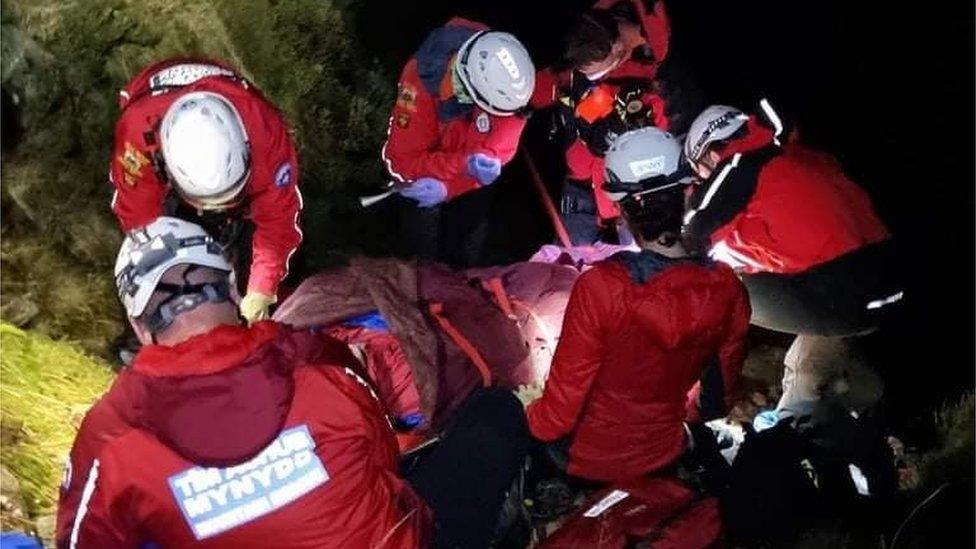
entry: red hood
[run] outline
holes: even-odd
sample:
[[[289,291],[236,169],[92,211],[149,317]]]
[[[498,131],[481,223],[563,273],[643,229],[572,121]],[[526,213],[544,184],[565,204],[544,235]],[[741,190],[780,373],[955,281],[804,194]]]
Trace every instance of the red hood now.
[[[294,388],[291,372],[301,355],[302,342],[313,338],[295,338],[282,326],[272,322],[262,322],[251,327],[221,326],[174,346],[148,345],[137,356],[131,369],[119,376],[128,409],[119,411],[133,424],[150,431],[165,444],[188,460],[203,466],[227,466],[250,459],[268,445],[281,430],[290,406]]]
[[[764,148],[774,143],[774,134],[773,130],[757,121],[754,115],[749,118],[747,125],[747,130],[744,136],[729,143],[721,152],[721,161],[729,158],[738,153],[745,153]]]

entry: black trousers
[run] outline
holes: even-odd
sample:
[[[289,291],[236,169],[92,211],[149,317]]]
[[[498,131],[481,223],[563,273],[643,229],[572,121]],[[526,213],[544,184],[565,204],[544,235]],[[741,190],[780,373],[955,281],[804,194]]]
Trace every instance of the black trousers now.
[[[590,182],[578,183],[568,180],[564,182],[560,205],[560,215],[573,244],[578,246],[591,244],[600,239],[600,227],[597,220],[597,209],[592,189],[584,186]]]
[[[510,391],[498,388],[478,389],[458,410],[436,446],[426,454],[414,459],[408,458],[402,466],[404,476],[433,510],[436,524],[435,547],[485,548],[489,546],[507,492],[524,461],[528,449],[529,433],[522,405]]]
[[[496,186],[492,185],[465,194],[449,202],[427,208],[420,208],[415,201],[399,196],[391,197],[396,203],[398,219],[398,253],[405,256],[414,256],[421,260],[441,262],[457,268],[481,266],[486,252],[485,247],[489,234],[493,203],[497,194]]]
[[[252,258],[252,246],[255,229],[254,223],[239,213],[218,211],[200,213],[182,201],[178,197],[171,193],[164,204],[164,214],[182,219],[199,225],[219,243],[225,249],[225,255],[234,268],[237,288],[242,298],[246,293],[247,286]]]
[[[870,332],[878,327],[882,319],[895,305],[891,304],[869,308],[867,304],[895,295],[903,290],[897,259],[897,253],[891,240],[851,252],[802,273],[792,275],[763,273],[742,276],[742,280],[748,291],[752,308],[752,323],[763,328],[788,333],[828,336],[850,336]]]

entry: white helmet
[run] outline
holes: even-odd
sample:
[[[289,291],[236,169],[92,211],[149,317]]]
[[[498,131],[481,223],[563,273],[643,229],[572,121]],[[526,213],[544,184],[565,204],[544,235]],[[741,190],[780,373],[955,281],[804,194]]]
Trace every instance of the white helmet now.
[[[729,138],[745,124],[749,118],[745,113],[733,107],[720,105],[712,105],[707,108],[693,121],[687,134],[684,146],[685,157],[691,165],[697,162],[709,144]]]
[[[481,31],[470,37],[458,50],[455,70],[466,92],[480,108],[492,114],[500,116],[509,116],[528,104],[535,86],[535,67],[528,53],[519,40],[509,33],[494,31]]]
[[[176,218],[162,216],[142,228],[131,231],[127,234],[118,254],[114,272],[119,296],[129,317],[136,318],[143,314],[147,304],[165,272],[173,266],[185,264],[202,266],[233,273],[233,268],[223,255],[221,246],[198,225]]]
[[[227,206],[244,188],[249,174],[249,144],[241,118],[232,104],[220,95],[208,92],[191,92],[177,99],[168,109],[162,121],[159,132],[163,157],[166,169],[173,181],[176,189],[188,202],[202,209],[220,209]]]
[[[605,157],[605,168],[606,182],[603,188],[609,198],[616,202],[628,196],[640,195],[670,188],[683,183],[684,171],[680,170],[681,147],[671,134],[655,127],[645,127],[626,132],[612,141]]]

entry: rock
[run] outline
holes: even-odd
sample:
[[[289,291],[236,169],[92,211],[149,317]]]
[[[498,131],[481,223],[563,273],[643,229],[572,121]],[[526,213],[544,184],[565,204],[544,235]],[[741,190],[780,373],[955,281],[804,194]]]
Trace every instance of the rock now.
[[[27,513],[26,506],[22,493],[19,480],[4,466],[0,466],[0,528],[6,531],[16,531],[31,532],[35,528]]]
[[[26,296],[14,296],[8,299],[5,299],[2,305],[0,305],[0,317],[9,322],[19,327],[25,327],[39,314],[40,310],[37,304],[32,301]]]
[[[38,536],[42,541],[45,547],[55,547],[56,527],[56,516],[53,514],[40,516],[36,521],[36,531]]]

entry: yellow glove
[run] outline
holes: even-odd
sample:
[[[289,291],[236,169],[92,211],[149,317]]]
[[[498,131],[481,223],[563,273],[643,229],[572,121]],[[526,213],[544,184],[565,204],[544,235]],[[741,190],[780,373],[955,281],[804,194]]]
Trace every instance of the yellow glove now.
[[[542,396],[544,387],[542,383],[533,383],[531,384],[527,384],[521,385],[514,391],[515,395],[520,401],[524,408]]]
[[[250,325],[258,321],[267,319],[269,315],[269,308],[271,304],[275,303],[276,299],[274,296],[269,296],[259,292],[247,292],[244,298],[240,301],[239,306],[240,314]]]

